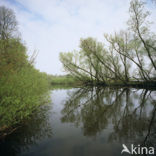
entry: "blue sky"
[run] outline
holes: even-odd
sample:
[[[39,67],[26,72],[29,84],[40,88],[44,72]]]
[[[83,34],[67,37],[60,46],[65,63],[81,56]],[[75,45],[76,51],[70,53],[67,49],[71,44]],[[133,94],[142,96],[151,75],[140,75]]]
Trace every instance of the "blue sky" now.
[[[129,16],[128,13],[129,4],[130,0],[0,0],[0,5],[4,5],[14,10],[16,14],[19,25],[19,29],[21,33],[22,38],[28,48],[28,54],[31,55],[33,51],[37,51],[38,53],[35,66],[42,71],[46,72],[50,74],[64,74],[62,66],[59,60],[59,53],[71,51],[79,48],[79,42],[80,38],[93,37],[100,41],[104,41],[103,33],[113,33],[122,29],[126,29],[126,22]],[[151,19],[156,22],[156,9],[148,2],[148,6],[152,13]]]

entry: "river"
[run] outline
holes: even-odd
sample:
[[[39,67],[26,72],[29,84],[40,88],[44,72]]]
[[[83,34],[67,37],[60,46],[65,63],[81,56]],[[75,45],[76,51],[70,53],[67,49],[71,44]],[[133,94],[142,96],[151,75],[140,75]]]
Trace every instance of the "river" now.
[[[130,148],[132,144],[136,146],[156,147],[156,120],[155,116],[156,108],[156,91],[151,90],[128,88],[109,88],[111,87],[101,88],[96,87],[92,88],[86,88],[56,89],[51,90],[51,95],[52,103],[42,107],[40,111],[35,112],[31,118],[22,126],[16,131],[4,139],[0,141],[0,155],[3,156],[105,156],[116,156],[120,155],[123,148],[123,144]]]

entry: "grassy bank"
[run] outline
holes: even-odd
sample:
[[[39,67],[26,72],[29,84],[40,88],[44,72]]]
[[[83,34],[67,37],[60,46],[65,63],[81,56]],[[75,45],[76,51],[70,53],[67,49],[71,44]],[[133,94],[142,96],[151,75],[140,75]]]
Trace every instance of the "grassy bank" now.
[[[83,80],[81,81],[69,75],[63,75],[59,76],[50,76],[49,81],[49,83],[53,90],[55,87],[56,89],[59,88],[68,88],[77,87],[82,86],[80,87],[89,86],[102,86],[100,87],[109,86],[126,87],[143,88],[156,88],[156,81],[138,81],[132,80],[128,82],[123,83],[125,82],[123,82],[118,80],[119,81],[109,81],[105,83],[103,82],[91,81],[87,81],[89,80],[83,81]]]
[[[65,86],[77,86],[82,84],[83,83],[79,81],[75,78],[69,75],[67,75],[53,76],[51,74],[50,79],[49,81],[52,86],[58,86],[56,85],[60,86],[62,85]]]
[[[51,85],[53,89],[54,88],[62,88],[67,87],[67,88],[83,86],[111,86],[126,87],[143,88],[156,88],[156,81],[152,80],[154,81],[141,81],[141,80],[139,81],[131,80],[127,82],[123,83],[125,82],[118,80],[114,81],[110,81],[103,83],[105,82],[90,81],[86,79],[85,81],[83,80],[81,80],[81,81],[76,78],[74,78],[74,77],[70,75],[66,75],[56,76],[50,75],[48,79],[50,87]]]

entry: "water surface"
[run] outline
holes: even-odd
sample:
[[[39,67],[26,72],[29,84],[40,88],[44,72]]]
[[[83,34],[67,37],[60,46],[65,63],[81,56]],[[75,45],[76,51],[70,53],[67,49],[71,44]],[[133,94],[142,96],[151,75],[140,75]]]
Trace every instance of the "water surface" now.
[[[72,89],[57,89],[51,91],[51,95],[52,103],[42,108],[41,111],[34,113],[33,117],[29,120],[20,128],[17,131],[10,135],[4,140],[0,141],[0,155],[5,156],[13,155],[22,156],[105,156],[116,156],[121,155],[122,145],[123,143],[129,147],[132,144],[144,146],[151,146],[156,147],[156,121],[155,117],[156,105],[156,91],[139,89],[117,88],[74,88]]]

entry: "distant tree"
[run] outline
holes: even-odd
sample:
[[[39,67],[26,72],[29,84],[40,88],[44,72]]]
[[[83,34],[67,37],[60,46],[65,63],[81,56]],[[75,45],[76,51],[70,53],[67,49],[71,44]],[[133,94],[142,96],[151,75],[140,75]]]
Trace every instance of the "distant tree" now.
[[[16,34],[15,33],[17,34],[17,22],[14,11],[10,9],[5,7],[6,6],[0,6],[0,39],[7,39],[12,37]]]

